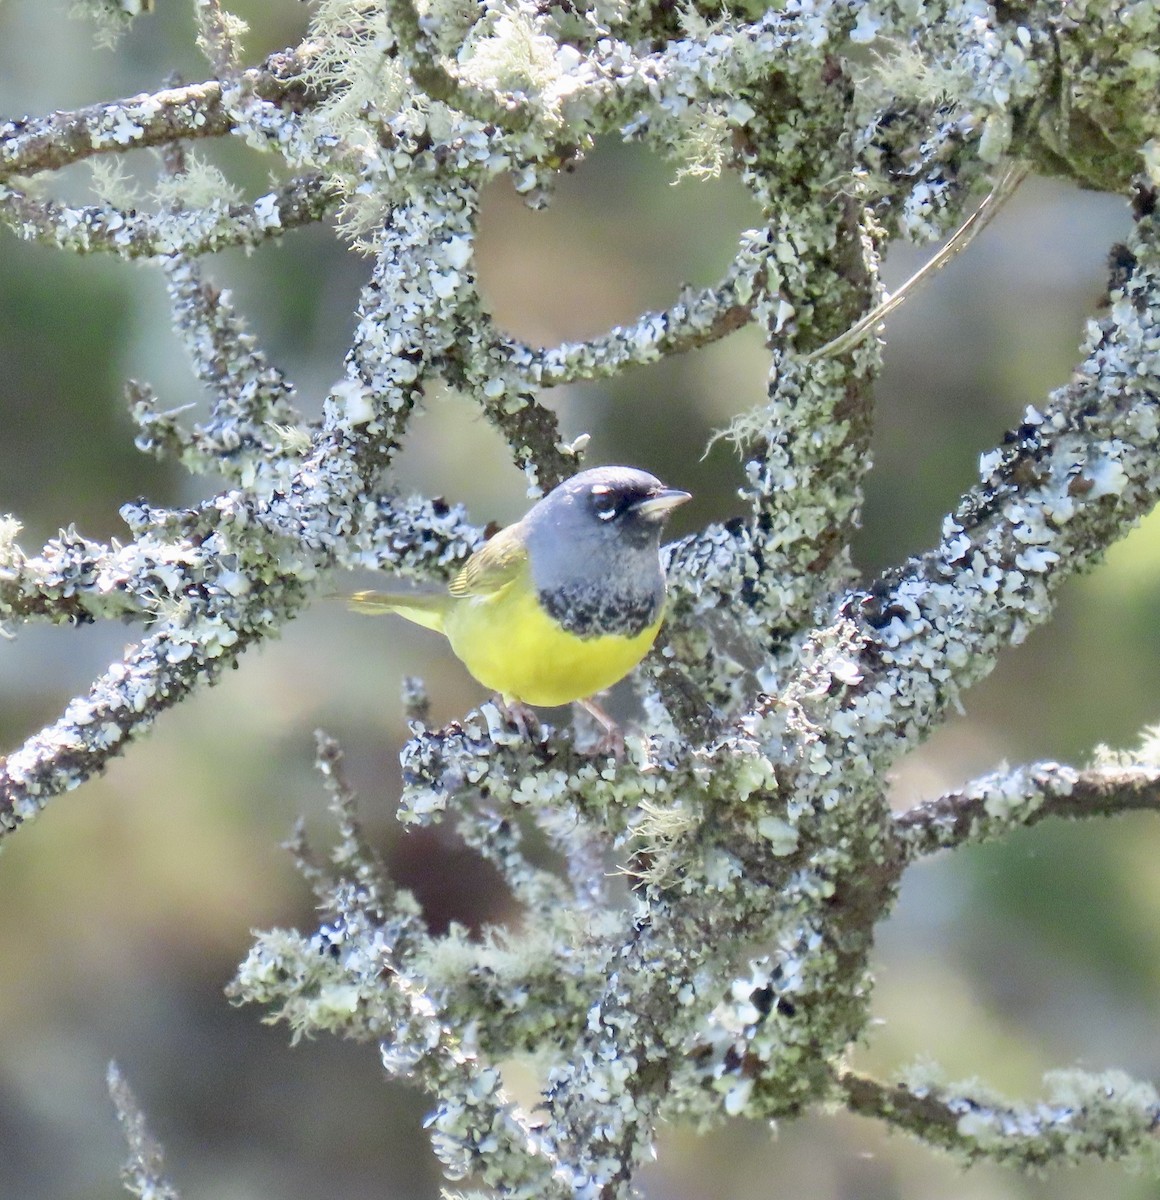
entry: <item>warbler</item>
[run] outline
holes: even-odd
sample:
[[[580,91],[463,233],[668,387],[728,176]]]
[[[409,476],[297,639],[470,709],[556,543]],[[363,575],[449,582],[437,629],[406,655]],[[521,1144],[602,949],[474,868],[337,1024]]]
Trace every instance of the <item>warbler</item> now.
[[[392,612],[444,635],[471,675],[509,704],[555,706],[587,699],[623,678],[645,655],[654,642],[663,617],[666,583],[659,552],[662,528],[673,509],[691,498],[688,492],[667,487],[651,474],[622,465],[580,471],[537,502],[521,520],[501,530],[471,556],[444,593],[429,595],[361,592],[350,598],[352,607],[367,613]]]

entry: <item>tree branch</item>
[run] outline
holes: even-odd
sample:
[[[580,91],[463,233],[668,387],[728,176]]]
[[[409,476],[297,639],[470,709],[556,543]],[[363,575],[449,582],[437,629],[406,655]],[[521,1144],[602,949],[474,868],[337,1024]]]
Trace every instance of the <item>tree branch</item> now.
[[[1019,642],[1050,614],[1055,593],[1067,578],[1098,557],[1160,498],[1160,464],[1154,451],[1160,415],[1160,358],[1154,349],[1160,327],[1160,255],[1157,218],[1149,212],[1139,218],[1134,241],[1122,250],[1128,267],[1113,282],[1110,315],[1089,327],[1085,358],[1071,385],[1054,392],[1043,414],[1031,408],[1002,448],[982,456],[983,479],[943,522],[943,540],[937,548],[882,576],[857,604],[866,632],[866,680],[870,695],[885,671],[906,705],[898,710],[898,731],[907,745],[955,705],[960,690],[990,672],[1002,647]]]
[[[1160,1102],[1153,1088],[1116,1071],[1098,1075],[1077,1071],[1055,1072],[1045,1077],[1049,1095],[1047,1101],[1034,1105],[1009,1105],[983,1092],[977,1086],[945,1087],[933,1085],[886,1084],[847,1069],[837,1074],[835,1081],[851,1111],[878,1118],[968,1162],[986,1160],[1027,1169],[1074,1165],[1089,1159],[1146,1162],[1155,1158],[1160,1127]]]
[[[122,1170],[122,1180],[128,1190],[142,1200],[179,1200],[179,1193],[165,1174],[164,1151],[149,1129],[132,1091],[115,1063],[109,1063],[107,1074],[107,1088],[129,1149],[129,1156]]]
[[[956,790],[897,814],[896,823],[910,859],[944,850],[991,841],[1019,827],[1030,827],[1049,817],[1073,820],[1113,816],[1135,811],[1160,811],[1160,768],[1148,765],[1096,766],[1081,771],[1050,761],[987,774]]]
[[[489,91],[466,84],[445,67],[438,45],[429,37],[413,0],[386,0],[389,22],[405,52],[408,72],[415,83],[430,99],[444,103],[461,113],[497,127],[517,132],[527,128],[533,118],[527,98],[515,94]]]
[[[281,234],[287,230],[315,222],[334,206],[337,198],[321,175],[310,175],[246,204],[215,205],[186,210],[177,217],[170,211],[152,213],[125,210],[111,205],[68,207],[52,200],[35,198],[8,184],[0,184],[0,219],[22,238],[47,243],[78,253],[106,252],[130,259],[179,253],[196,256],[235,246],[252,247]]]
[[[0,178],[57,169],[99,154],[122,153],[129,149],[166,145],[176,141],[222,136],[234,127],[234,118],[223,103],[223,84],[216,80],[159,91],[36,118],[24,118],[0,123]],[[293,107],[304,102],[300,78],[312,55],[312,46],[305,44],[295,49],[274,54],[260,67],[242,72],[239,83],[264,101]]]
[[[763,299],[766,281],[765,248],[747,242],[718,286],[699,290],[687,289],[671,307],[660,312],[648,312],[627,326],[617,326],[598,338],[535,350],[508,341],[506,352],[513,364],[526,370],[530,379],[541,387],[552,387],[581,380],[587,381],[614,376],[631,367],[642,366],[668,356],[702,348],[741,329],[753,320],[755,309]]]

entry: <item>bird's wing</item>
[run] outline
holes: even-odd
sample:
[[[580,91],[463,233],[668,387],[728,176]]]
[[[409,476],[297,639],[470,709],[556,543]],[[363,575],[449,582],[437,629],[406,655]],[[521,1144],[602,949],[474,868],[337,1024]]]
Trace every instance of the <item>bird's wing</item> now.
[[[527,559],[527,549],[521,524],[517,523],[500,531],[470,557],[465,565],[448,586],[453,597],[483,596],[495,594],[513,581],[525,566]]]

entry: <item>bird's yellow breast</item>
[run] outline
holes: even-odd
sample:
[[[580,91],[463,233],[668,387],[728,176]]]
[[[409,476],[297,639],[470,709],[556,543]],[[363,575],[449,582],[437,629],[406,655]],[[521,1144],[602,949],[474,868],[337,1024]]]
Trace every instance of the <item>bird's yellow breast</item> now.
[[[526,574],[494,594],[454,599],[444,614],[443,627],[454,651],[477,680],[506,698],[538,706],[560,705],[591,696],[621,679],[644,657],[655,639],[662,617],[636,636],[608,634],[582,638],[563,629],[540,605]]]

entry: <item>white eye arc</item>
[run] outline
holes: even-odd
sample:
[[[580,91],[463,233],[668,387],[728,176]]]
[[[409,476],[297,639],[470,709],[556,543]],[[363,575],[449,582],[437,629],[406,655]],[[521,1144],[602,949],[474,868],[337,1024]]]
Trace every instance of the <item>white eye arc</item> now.
[[[592,487],[593,507],[598,519],[605,521],[612,520],[617,514],[618,508],[616,496],[611,488],[605,485],[596,485]]]

